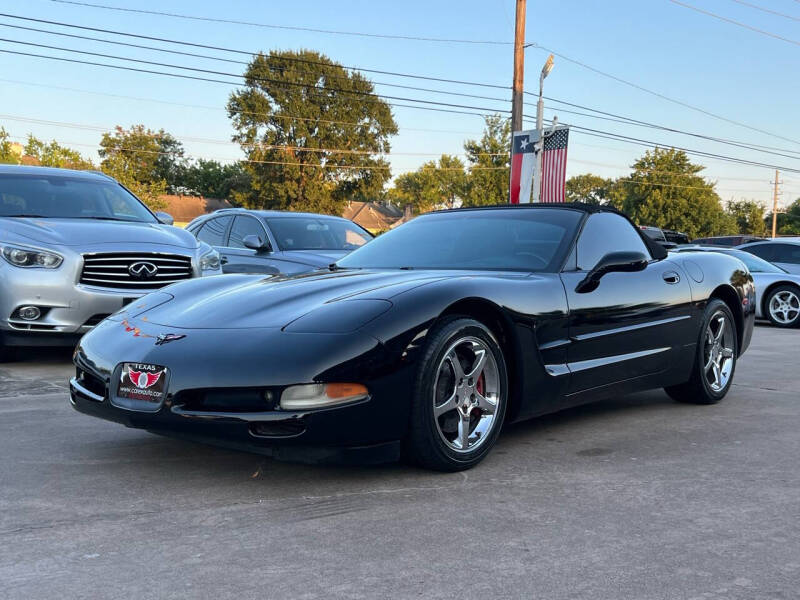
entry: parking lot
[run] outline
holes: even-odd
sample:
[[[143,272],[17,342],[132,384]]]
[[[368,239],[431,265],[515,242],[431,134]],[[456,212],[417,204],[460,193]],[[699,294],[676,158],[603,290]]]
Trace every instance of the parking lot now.
[[[732,393],[717,407],[677,405],[661,391],[620,398],[508,427],[490,457],[471,472],[438,475],[402,465],[371,467],[320,467],[281,463],[257,456],[163,438],[80,415],[69,407],[66,382],[71,372],[70,351],[37,351],[0,368],[0,593],[3,598],[230,598],[380,598],[384,597],[600,599],[701,598],[796,598],[800,584],[800,365],[798,332],[757,326],[751,348],[739,364]]]

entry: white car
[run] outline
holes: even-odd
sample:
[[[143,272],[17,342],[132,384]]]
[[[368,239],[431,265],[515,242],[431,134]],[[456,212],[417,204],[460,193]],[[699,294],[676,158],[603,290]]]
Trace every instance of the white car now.
[[[781,267],[766,261],[751,253],[738,249],[698,245],[680,247],[674,252],[717,252],[727,254],[741,260],[752,274],[756,290],[756,300],[757,304],[756,317],[762,319],[767,319],[778,327],[800,327],[800,274],[790,273]]]
[[[738,246],[738,249],[752,254],[760,258],[776,265],[789,273],[800,274],[800,238],[775,238],[768,240],[748,243]]]

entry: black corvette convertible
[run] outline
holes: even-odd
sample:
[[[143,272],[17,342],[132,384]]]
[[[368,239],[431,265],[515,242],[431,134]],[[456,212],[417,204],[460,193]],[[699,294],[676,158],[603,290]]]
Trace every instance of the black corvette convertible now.
[[[392,460],[404,455],[429,469],[452,470],[472,467],[489,453],[503,424],[609,396],[662,386],[675,400],[703,404],[719,402],[730,389],[737,360],[749,345],[756,306],[751,275],[739,260],[722,254],[683,254],[670,257],[620,213],[599,206],[543,205],[451,210],[424,215],[380,237],[326,269],[296,276],[231,275],[185,281],[147,296],[104,321],[83,338],[75,352],[76,376],[71,382],[71,401],[76,410],[133,427],[301,460]]]

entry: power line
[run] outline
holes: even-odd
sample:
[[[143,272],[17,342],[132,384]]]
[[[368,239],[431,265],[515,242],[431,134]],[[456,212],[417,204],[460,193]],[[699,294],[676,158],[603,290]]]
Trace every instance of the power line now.
[[[480,45],[511,45],[509,41],[458,39],[404,35],[382,34],[366,32],[335,30],[296,26],[280,25],[238,20],[207,17],[168,12],[110,6],[70,0],[50,0],[51,2],[132,13],[155,15],[188,20],[230,24],[264,28],[350,36],[411,41],[419,41],[445,43],[456,43]]]
[[[3,17],[76,29],[95,32],[184,46],[225,52],[252,57],[262,53],[251,51],[185,41],[173,39],[132,33],[55,21],[22,16],[5,13],[0,13]],[[463,85],[482,87],[495,89],[510,90],[509,86],[479,82],[468,81],[376,69],[353,66],[347,66],[341,65],[344,69],[400,77]],[[328,63],[297,57],[290,57],[282,56],[281,59],[286,61],[329,66]],[[48,33],[60,34],[55,31]],[[165,48],[160,51],[170,51]]]
[[[737,3],[754,9],[760,11],[796,21],[800,21],[800,17],[795,16],[780,12],[741,0],[731,0]]]
[[[547,100],[597,113],[606,117],[577,112],[561,108],[562,112],[623,123],[656,128],[693,137],[759,151],[770,150],[785,152],[794,152],[786,149],[746,143],[689,132],[670,127],[659,125],[553,98],[546,97]],[[249,55],[253,53],[240,50],[192,43],[178,40],[133,34],[112,30],[87,27],[56,21],[50,21],[0,13],[0,15],[13,18],[107,33],[155,40],[163,42],[195,46]],[[0,26],[24,29],[50,34],[158,51],[224,61],[247,65],[249,62],[230,60],[216,57],[116,41],[12,25],[0,23]],[[381,82],[371,82],[376,85],[383,85],[415,90],[503,102],[508,102],[505,99],[426,88]],[[503,86],[455,80],[448,80],[405,73],[395,73],[373,69],[372,72],[387,73],[408,77],[437,80],[468,85],[480,85],[507,89]],[[328,63],[295,57],[279,57],[284,60],[329,66]],[[794,157],[774,152],[768,153],[789,158]],[[124,57],[113,57],[122,60],[137,60]],[[70,52],[84,53],[78,50],[63,49]],[[342,67],[356,71],[358,67]],[[526,92],[530,96],[534,96],[530,92]],[[111,56],[99,54],[104,57]]]
[[[204,77],[144,69],[127,66],[106,64],[62,57],[58,57],[4,49],[0,49],[0,52],[4,53],[85,65],[95,66],[149,74],[153,74],[185,79],[223,84],[233,86],[242,84],[237,82]],[[486,108],[423,100],[399,98],[388,96],[383,96],[386,98],[459,108],[475,109],[472,111],[468,111],[392,103],[386,102],[390,106],[460,114],[465,114],[485,117],[508,111],[494,108]],[[345,93],[352,93],[363,96],[372,95],[381,100],[380,96],[366,92],[361,92],[342,90],[335,88],[324,88],[324,90]],[[308,84],[302,84],[294,82],[284,82],[269,80],[280,86],[315,87]],[[31,43],[14,41],[19,44],[36,45]],[[239,75],[226,75],[233,77],[243,77]],[[261,81],[269,81],[263,78],[256,78]],[[190,69],[187,67],[177,67],[175,68]],[[123,58],[122,60],[136,60]],[[165,64],[166,68],[172,65]]]
[[[180,107],[219,111],[226,112],[225,108],[218,106],[181,103],[159,99],[117,94],[106,93],[83,89],[10,79],[0,79],[1,82],[74,92],[105,97],[156,103]],[[356,121],[348,121],[303,117],[288,115],[267,113],[255,111],[239,111],[243,114],[290,120],[307,121],[318,123],[353,125],[359,125],[363,124]],[[435,133],[457,134],[478,137],[483,133],[470,131],[422,128],[397,127],[402,130]]]
[[[675,99],[612,74],[608,73],[534,42],[528,45],[542,50],[597,74],[608,78],[638,90],[644,92],[672,103],[728,123],[732,124],[779,139],[800,145],[800,141],[786,137],[722,116],[680,100]]]
[[[670,2],[677,5],[691,10],[717,19],[760,34],[789,43],[795,45],[800,46],[800,41],[792,39],[764,30],[755,27],[715,13],[702,9],[698,7],[675,0],[667,0]]]
[[[798,158],[787,154],[740,142],[680,130],[662,125],[658,125],[612,113],[552,98],[547,98],[552,101],[570,106],[580,107],[606,116],[593,115],[564,109],[559,109],[565,112],[593,118],[597,118],[621,123],[652,127],[671,132],[766,153],[787,158]],[[144,60],[86,51],[30,42],[0,38],[1,41],[76,53],[87,55],[146,64],[225,76],[241,78],[245,76],[225,72]],[[491,111],[495,109],[483,107],[476,107],[412,98],[384,96],[388,99],[392,99],[460,108],[473,108],[477,110]],[[259,81],[264,81],[284,87],[301,86],[317,90],[316,86],[294,82],[285,82],[264,78],[253,78]],[[407,86],[399,86],[425,91],[433,91],[439,93],[502,101],[501,99],[482,96]],[[327,87],[323,89],[363,96],[379,98],[379,94]],[[96,41],[106,41],[113,44],[118,42],[104,40]],[[83,37],[67,35],[71,37]],[[149,49],[160,50],[156,48]]]

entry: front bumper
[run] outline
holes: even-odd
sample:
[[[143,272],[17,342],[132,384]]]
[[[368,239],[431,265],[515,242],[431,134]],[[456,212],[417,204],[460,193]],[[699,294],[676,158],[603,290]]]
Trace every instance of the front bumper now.
[[[392,360],[381,342],[364,334],[331,334],[323,335],[290,333],[275,329],[243,330],[177,330],[133,319],[129,321],[108,320],[82,339],[75,354],[76,376],[70,383],[70,404],[81,413],[152,432],[266,454],[279,458],[318,462],[330,461],[385,462],[399,458],[399,440],[405,436],[408,422],[411,390],[411,367]],[[282,390],[289,385],[325,381],[355,381],[368,386],[369,399],[337,407],[302,411],[281,410],[277,401]],[[134,410],[115,396],[123,362],[135,362],[161,365],[169,369],[165,398],[149,412]],[[187,337],[161,345],[155,343],[157,334],[182,332]],[[270,390],[273,400],[263,400],[263,405],[254,406],[254,399],[240,404],[237,393],[260,398]],[[213,394],[216,404],[206,399]]]

